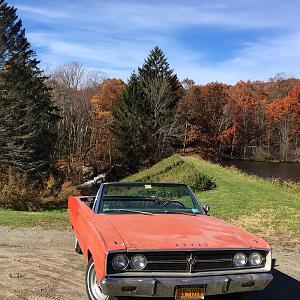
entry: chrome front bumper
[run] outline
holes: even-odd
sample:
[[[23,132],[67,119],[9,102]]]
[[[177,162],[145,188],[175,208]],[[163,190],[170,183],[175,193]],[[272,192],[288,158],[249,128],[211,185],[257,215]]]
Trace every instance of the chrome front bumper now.
[[[175,297],[175,290],[176,286],[202,285],[206,287],[206,295],[213,295],[230,293],[256,291],[262,290],[272,281],[273,277],[271,273],[257,273],[255,274],[249,274],[227,275],[218,276],[196,277],[174,277],[170,278],[160,277],[139,277],[131,278],[133,277],[121,278],[111,277],[103,278],[100,282],[100,287],[104,294],[112,296],[127,296],[150,297]]]

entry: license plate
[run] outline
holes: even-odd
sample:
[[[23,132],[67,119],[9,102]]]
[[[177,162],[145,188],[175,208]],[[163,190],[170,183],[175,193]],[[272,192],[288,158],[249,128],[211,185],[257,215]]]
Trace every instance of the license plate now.
[[[204,299],[205,292],[205,288],[203,287],[180,287],[176,288],[175,298],[178,299]]]

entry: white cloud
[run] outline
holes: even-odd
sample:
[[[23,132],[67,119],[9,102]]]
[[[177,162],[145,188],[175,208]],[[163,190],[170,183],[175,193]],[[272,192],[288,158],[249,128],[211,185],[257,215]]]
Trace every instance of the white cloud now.
[[[54,34],[50,33],[34,32],[36,33],[29,33],[28,37],[31,42],[38,47],[43,47],[47,49],[47,51],[54,55],[68,57],[72,59],[90,62],[92,61],[96,63],[113,66],[120,68],[131,68],[139,57],[141,62],[142,60],[153,46],[149,44],[137,45],[133,42],[125,41],[120,41],[119,43],[102,41],[97,43],[83,45],[82,43],[70,42]]]
[[[20,4],[22,5],[18,5],[17,8],[19,11],[27,13],[32,18],[36,18],[40,20],[44,20],[45,22],[45,18],[64,18],[68,17],[68,14],[65,12],[56,10],[46,9],[41,8],[34,6],[24,5]]]
[[[49,1],[28,0],[26,6],[22,0],[12,0],[13,4],[18,8],[27,30],[29,40],[37,50],[43,66],[54,66],[65,61],[78,60],[92,68],[99,68],[110,75],[126,79],[134,69],[141,64],[151,48],[158,44],[166,53],[171,65],[181,78],[189,77],[198,82],[221,81],[232,83],[241,79],[266,79],[282,71],[291,75],[299,76],[300,64],[300,31],[299,22],[300,7],[296,0],[281,1],[277,0],[223,0],[205,1],[187,0],[183,1],[169,0],[127,0],[95,1],[72,0]],[[192,39],[197,31],[204,32],[208,30],[220,32],[219,38],[222,38],[222,32],[234,35],[244,35],[245,39],[233,41],[232,50],[220,55],[217,63],[207,55],[206,41]],[[189,32],[189,40],[183,39],[185,32]],[[222,39],[218,51],[222,52]],[[250,32],[251,39],[244,41]],[[213,45],[218,45],[218,41],[213,41]]]

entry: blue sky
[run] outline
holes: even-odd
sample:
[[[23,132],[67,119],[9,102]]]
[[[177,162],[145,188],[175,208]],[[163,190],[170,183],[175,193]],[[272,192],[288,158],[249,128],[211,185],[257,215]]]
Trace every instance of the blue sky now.
[[[300,3],[296,0],[195,0],[87,0],[8,0],[9,4],[15,5],[26,29],[28,38],[41,61],[41,66],[46,69],[53,68],[59,64],[71,61],[80,61],[88,68],[101,70],[108,77],[118,77],[126,80],[132,71],[142,64],[144,59],[152,48],[157,45],[166,53],[171,66],[181,79],[188,77],[199,83],[215,81],[234,83],[239,80],[266,80],[283,71],[288,76],[300,77]]]

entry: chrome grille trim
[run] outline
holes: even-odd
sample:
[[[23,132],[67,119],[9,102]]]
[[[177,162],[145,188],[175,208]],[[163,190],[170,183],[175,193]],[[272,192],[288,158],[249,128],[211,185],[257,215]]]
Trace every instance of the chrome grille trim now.
[[[206,259],[207,260],[203,259],[199,259],[201,260],[195,259],[195,262],[220,262],[229,261],[233,261],[230,259],[214,259],[210,260]]]
[[[173,263],[175,264],[180,263],[185,263],[188,261],[184,260],[158,260],[156,261],[148,261],[148,265],[150,263],[160,263],[158,264],[163,263],[168,263],[166,264],[170,263],[172,264]]]
[[[221,271],[232,271],[237,270],[237,268],[233,266],[232,261],[234,254],[241,251],[248,256],[254,251],[261,253],[265,259],[262,265],[255,267],[253,267],[249,264],[244,267],[238,269],[247,271],[252,271],[264,268],[266,264],[266,257],[269,251],[256,249],[243,249],[235,250],[231,249],[221,250],[219,249],[214,251],[205,249],[198,251],[198,249],[191,251],[148,251],[139,251],[129,252],[123,251],[124,254],[128,256],[129,259],[135,255],[141,253],[146,256],[148,262],[147,267],[143,270],[144,274],[163,272],[161,273],[174,273],[178,274],[180,273],[191,274],[214,271],[214,272]],[[107,274],[126,273],[135,273],[138,271],[128,268],[120,272],[113,269],[110,261],[116,252],[109,252],[107,258]]]

